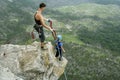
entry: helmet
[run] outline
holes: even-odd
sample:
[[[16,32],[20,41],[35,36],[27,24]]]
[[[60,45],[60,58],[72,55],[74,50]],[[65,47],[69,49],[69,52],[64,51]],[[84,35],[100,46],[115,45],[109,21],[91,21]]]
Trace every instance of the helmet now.
[[[62,36],[60,35],[59,35],[56,37],[60,40],[62,40]]]

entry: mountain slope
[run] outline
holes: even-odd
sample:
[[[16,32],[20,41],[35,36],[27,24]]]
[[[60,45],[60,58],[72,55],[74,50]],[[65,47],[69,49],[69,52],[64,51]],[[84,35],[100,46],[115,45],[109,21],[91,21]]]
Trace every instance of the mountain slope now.
[[[53,11],[47,13],[52,15],[50,15],[53,19],[57,19],[60,22],[64,23],[65,25],[61,26],[67,28],[67,25],[70,25],[72,30],[70,33],[69,29],[65,31],[67,34],[74,35],[81,41],[87,44],[90,44],[97,47],[102,47],[111,51],[120,52],[120,32],[120,20],[119,22],[120,16],[120,7],[115,5],[107,5],[89,4],[82,4],[78,6],[69,6],[53,9]],[[64,36],[64,33],[63,34]]]
[[[27,34],[26,33],[26,32],[25,28],[30,25],[33,24],[32,17],[31,17],[32,15],[28,12],[23,9],[27,8],[27,6],[23,6],[23,4],[19,2],[13,0],[13,2],[7,1],[9,0],[3,0],[5,1],[0,1],[1,10],[0,11],[0,19],[1,17],[0,23],[0,27],[1,25],[0,30],[0,41],[1,39],[0,43],[10,43],[8,42],[15,43],[21,43],[21,41],[25,41],[25,37],[26,36],[27,38],[27,35],[25,35],[23,34]],[[24,35],[24,37],[22,38],[23,35]],[[26,8],[21,8],[24,7]]]
[[[102,1],[98,0],[93,0],[100,4],[90,3],[77,5],[75,5],[80,3],[78,1],[74,2],[74,0],[67,0],[63,1],[63,2],[59,0],[55,1],[51,0],[44,0],[46,1],[49,8],[43,13],[45,13],[45,17],[54,19],[53,20],[53,27],[58,30],[57,31],[58,33],[63,35],[63,40],[65,47],[66,51],[70,54],[64,54],[69,61],[68,66],[66,70],[67,74],[69,80],[119,80],[120,76],[120,59],[119,55],[120,49],[120,27],[119,29],[120,23],[120,6],[118,6],[119,2],[119,0],[114,0],[114,4],[112,0],[110,1],[106,0]],[[1,13],[0,19],[1,17],[0,24],[0,36],[0,43],[6,43],[6,40],[10,41],[10,43],[25,44],[31,43],[30,40],[31,40],[26,28],[31,28],[31,30],[34,24],[33,19],[33,14],[38,6],[39,2],[44,2],[44,1],[35,2],[34,0],[35,4],[30,4],[34,1],[26,0],[25,1],[21,0],[12,3],[8,1],[4,0],[5,1],[0,1],[1,6],[5,6],[1,8],[0,15]],[[48,40],[54,41],[51,35],[46,35],[50,37],[45,38]],[[64,80],[64,75],[63,77],[59,80]],[[100,5],[104,3],[109,5]],[[66,6],[70,4],[72,6]],[[9,8],[7,7],[10,6]]]
[[[37,1],[33,1],[37,4],[43,2],[48,3],[46,4],[50,7],[58,7],[65,6],[69,6],[73,5],[73,6],[84,3],[91,3],[104,4],[113,4],[120,5],[120,0],[63,0],[65,1],[59,0],[54,1],[56,0],[35,0]]]
[[[53,19],[59,21],[54,23],[54,25],[55,29],[57,24],[59,26],[60,30],[59,28],[58,33],[62,33],[63,37],[63,41],[65,42],[65,48],[69,54],[64,54],[67,58],[69,61],[68,66],[66,70],[67,74],[69,80],[94,80],[115,80],[119,79],[120,62],[119,56],[120,48],[120,27],[119,29],[120,23],[120,7],[116,5],[110,5],[90,4],[80,4],[82,5],[72,6],[67,6],[59,8],[56,8],[50,11],[46,12],[47,13],[45,14]],[[60,80],[64,80],[65,79],[64,75]],[[70,28],[71,30],[68,29]]]

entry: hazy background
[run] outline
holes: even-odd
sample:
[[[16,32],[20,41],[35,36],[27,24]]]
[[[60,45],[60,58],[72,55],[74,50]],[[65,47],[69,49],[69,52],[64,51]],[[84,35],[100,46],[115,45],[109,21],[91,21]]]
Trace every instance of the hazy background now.
[[[67,67],[66,70],[66,74],[68,78],[68,80],[119,80],[120,78],[120,25],[120,0],[0,0],[0,44],[9,44],[7,43],[15,44],[30,44],[33,42],[30,36],[30,32],[31,32],[35,23],[34,21],[34,17],[33,16],[37,9],[39,5],[39,3],[43,2],[47,4],[47,7],[43,15],[47,18],[51,18],[53,21],[53,26],[57,31],[59,35],[60,33],[63,37],[63,40],[66,51],[67,52],[62,55],[67,58],[69,62]],[[49,41],[54,42],[52,37],[49,31],[46,31],[46,41]],[[64,74],[60,79],[61,80],[65,80]],[[47,22],[46,23],[49,25]]]

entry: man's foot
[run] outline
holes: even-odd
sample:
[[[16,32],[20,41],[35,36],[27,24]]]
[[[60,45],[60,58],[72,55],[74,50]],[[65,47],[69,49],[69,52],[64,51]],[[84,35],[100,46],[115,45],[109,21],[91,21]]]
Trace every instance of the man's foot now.
[[[41,48],[45,46],[47,43],[48,42],[41,42],[40,44],[42,47]]]
[[[62,58],[60,56],[59,61],[62,61]]]
[[[42,49],[45,47],[41,46],[41,50]]]
[[[47,47],[43,46],[41,46],[42,51],[43,50],[47,50]]]
[[[49,42],[44,42],[44,46],[45,45]]]
[[[41,49],[43,49],[44,51],[45,43],[43,42],[41,42]]]
[[[58,58],[60,56],[56,54],[55,57]]]

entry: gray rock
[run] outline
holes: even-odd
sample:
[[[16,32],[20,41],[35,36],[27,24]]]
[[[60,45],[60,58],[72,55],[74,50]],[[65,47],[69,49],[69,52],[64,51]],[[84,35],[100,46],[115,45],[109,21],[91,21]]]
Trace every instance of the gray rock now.
[[[0,80],[58,80],[58,79],[64,72],[64,70],[66,66],[68,61],[63,57],[63,61],[60,62],[59,60],[55,58],[54,50],[53,49],[53,45],[52,47],[51,43],[46,44],[46,46],[47,50],[41,50],[39,45],[41,44],[38,42],[34,42],[33,44],[29,45],[14,45],[10,44],[2,45],[0,47],[0,76]],[[8,70],[10,72],[7,72],[7,68]]]

